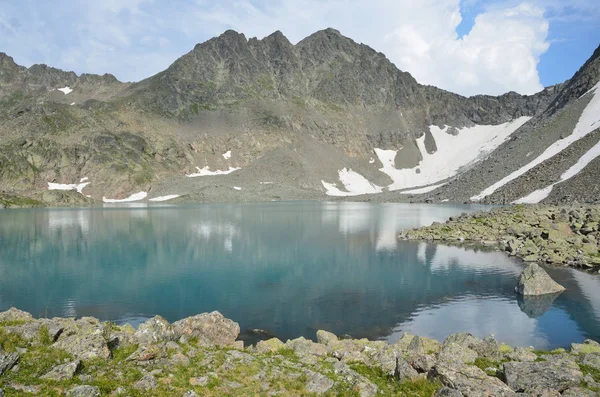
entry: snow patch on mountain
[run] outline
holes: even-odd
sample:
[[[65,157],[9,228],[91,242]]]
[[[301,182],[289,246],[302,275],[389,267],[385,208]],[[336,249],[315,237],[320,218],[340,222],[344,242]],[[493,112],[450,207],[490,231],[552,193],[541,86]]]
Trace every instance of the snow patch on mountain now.
[[[322,180],[321,183],[325,187],[327,196],[337,196],[341,197],[346,196],[352,196],[364,194],[373,194],[382,192],[383,188],[374,184],[362,175],[350,169],[344,168],[338,171],[339,175],[339,179],[346,191],[340,190],[335,183],[328,183]]]
[[[82,194],[83,189],[91,182],[84,182],[88,179],[83,177],[80,181],[84,183],[74,184],[66,184],[54,183],[48,182],[48,190],[57,190],[72,191],[76,191],[81,194]]]
[[[228,150],[228,151],[222,154],[222,157],[227,160],[231,158],[231,150]]]
[[[137,201],[142,200],[147,197],[147,192],[140,191],[142,192],[135,193],[124,199],[111,199],[104,197],[103,198],[103,202],[106,203],[118,203],[133,202]]]
[[[554,186],[571,178],[576,175],[588,165],[593,160],[600,156],[600,142],[594,146],[579,159],[576,164],[571,167],[561,175],[560,180],[542,189],[539,189],[520,199],[515,201],[514,204],[535,204],[540,202],[549,196]]]
[[[231,167],[230,166],[228,170],[221,170],[211,171],[209,166],[205,166],[204,168],[197,167],[195,168],[199,171],[196,173],[188,174],[185,176],[190,177],[210,176],[221,175],[226,175],[238,170],[242,168],[238,167]]]
[[[600,83],[597,83],[589,92],[584,95],[593,95],[593,97],[582,113],[572,134],[555,142],[550,146],[540,155],[529,163],[515,171],[499,181],[484,190],[478,195],[471,197],[471,201],[479,201],[491,194],[508,183],[516,179],[543,162],[551,158],[565,149],[575,142],[584,137],[596,129],[600,127],[600,95],[598,95],[598,88],[600,88]],[[532,199],[536,199],[541,193],[537,193]]]
[[[66,95],[72,92],[74,90],[67,86],[66,87],[60,88],[57,89],[57,90],[62,92]]]
[[[162,202],[166,201],[180,197],[180,195],[174,195],[176,194],[172,195],[161,196],[149,199],[149,201],[154,202]]]
[[[430,126],[430,130],[438,150],[433,153],[428,153],[425,146],[425,134],[416,140],[419,149],[423,158],[416,167],[409,169],[395,169],[395,160],[397,151],[393,150],[374,149],[383,166],[380,170],[389,176],[394,181],[387,189],[396,190],[429,185],[454,176],[464,167],[480,160],[507,140],[511,134],[528,121],[531,117],[521,117],[513,121],[497,125],[478,125],[458,129],[458,134],[454,135],[448,133],[448,125],[442,129],[436,126]]]

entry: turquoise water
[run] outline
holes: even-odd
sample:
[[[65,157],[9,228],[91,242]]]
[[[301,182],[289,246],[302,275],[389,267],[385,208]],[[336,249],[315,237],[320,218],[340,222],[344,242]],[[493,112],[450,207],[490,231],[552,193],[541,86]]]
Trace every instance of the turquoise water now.
[[[248,330],[259,328],[282,339],[304,336],[314,338],[317,329],[326,329],[336,333],[395,341],[404,331],[441,339],[453,332],[470,332],[481,337],[491,334],[509,344],[542,348],[564,347],[587,338],[600,339],[600,279],[571,269],[549,269],[550,275],[568,288],[562,295],[539,301],[518,301],[513,290],[523,264],[498,252],[396,240],[399,231],[481,208],[477,206],[298,202],[294,203],[228,204],[181,206],[138,206],[68,209],[0,210],[0,310],[15,306],[39,316],[89,316],[134,325],[158,313],[171,321],[206,311],[218,310],[241,324],[243,338],[251,342],[258,336]]]

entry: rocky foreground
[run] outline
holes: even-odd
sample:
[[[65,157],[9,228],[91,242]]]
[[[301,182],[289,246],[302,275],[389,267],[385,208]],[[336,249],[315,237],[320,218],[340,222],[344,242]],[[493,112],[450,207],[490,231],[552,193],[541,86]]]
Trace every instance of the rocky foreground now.
[[[35,319],[28,313],[13,308],[0,314],[0,396],[30,395],[87,397],[105,395],[120,396],[220,396],[273,395],[412,396],[473,396],[596,396],[600,390],[600,344],[592,341],[572,345],[569,351],[562,349],[546,352],[500,344],[492,336],[481,340],[469,334],[452,334],[442,343],[431,339],[405,334],[397,343],[389,345],[382,341],[341,339],[326,331],[317,331],[317,343],[303,338],[283,342],[275,338],[245,348],[237,339],[240,329],[238,324],[216,312],[200,314],[170,324],[160,316],[150,319],[135,329],[128,325],[118,326],[89,317],[77,319],[69,318]]]
[[[508,207],[496,208],[488,212],[480,212],[472,214],[463,214],[457,217],[452,217],[445,223],[434,222],[431,226],[422,227],[401,234],[401,239],[439,241],[461,243],[472,243],[499,247],[511,255],[519,257],[525,261],[570,266],[593,270],[600,269],[600,205],[582,206],[538,206],[518,205]]]

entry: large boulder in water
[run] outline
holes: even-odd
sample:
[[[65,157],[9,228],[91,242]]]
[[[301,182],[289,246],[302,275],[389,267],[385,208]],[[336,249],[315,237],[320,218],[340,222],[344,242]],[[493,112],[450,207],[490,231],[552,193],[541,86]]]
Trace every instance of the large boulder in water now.
[[[546,272],[546,271],[536,264],[532,263],[528,267],[524,269],[519,278],[518,284],[515,288],[516,292],[524,296],[537,295],[553,294],[561,292],[565,290],[565,288],[553,280]]]

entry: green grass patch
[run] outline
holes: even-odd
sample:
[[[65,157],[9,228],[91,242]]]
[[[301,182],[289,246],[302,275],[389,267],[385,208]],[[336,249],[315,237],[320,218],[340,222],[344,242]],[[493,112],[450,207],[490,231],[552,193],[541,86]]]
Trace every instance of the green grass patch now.
[[[582,364],[578,364],[581,370],[584,375],[589,375],[593,378],[595,382],[600,382],[600,370],[597,369],[591,366]]]

